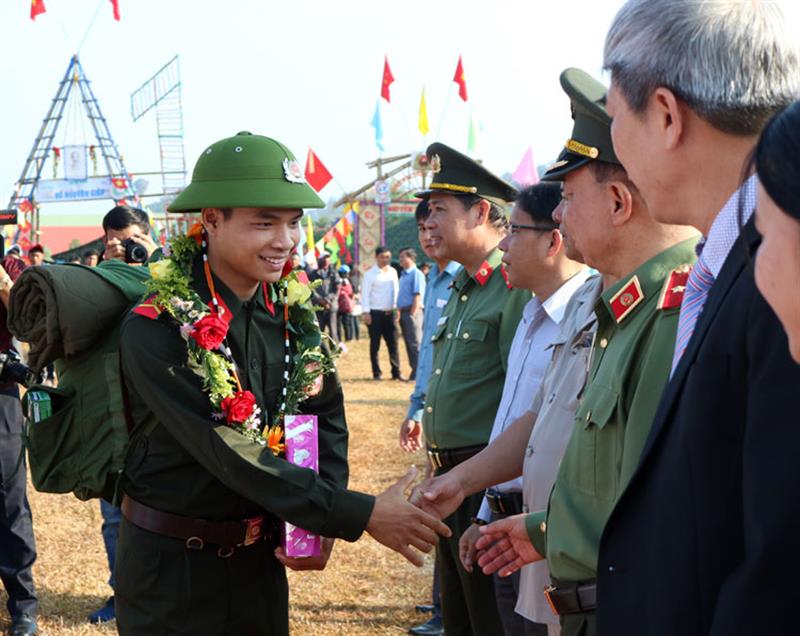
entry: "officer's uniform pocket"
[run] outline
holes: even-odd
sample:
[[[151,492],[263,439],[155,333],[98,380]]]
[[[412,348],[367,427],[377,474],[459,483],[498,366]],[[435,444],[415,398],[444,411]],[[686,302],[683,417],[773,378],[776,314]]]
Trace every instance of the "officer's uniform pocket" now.
[[[498,358],[499,354],[496,329],[492,329],[490,323],[483,321],[466,321],[461,324],[459,329],[449,332],[454,340],[453,347],[453,358],[449,369],[453,376],[471,379],[482,377]]]
[[[603,386],[591,384],[587,387],[585,396],[576,414],[577,426],[574,434],[578,436],[578,464],[576,468],[575,483],[578,489],[599,499],[613,500],[617,489],[619,468],[617,464],[617,437],[620,433],[611,421],[616,411],[618,400],[618,392]]]

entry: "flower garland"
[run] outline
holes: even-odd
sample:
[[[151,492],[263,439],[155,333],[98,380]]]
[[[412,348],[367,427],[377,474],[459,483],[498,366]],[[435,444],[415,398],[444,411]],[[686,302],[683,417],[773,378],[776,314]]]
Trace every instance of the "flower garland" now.
[[[324,375],[335,370],[336,347],[322,348],[322,337],[311,300],[312,289],[320,282],[309,283],[304,273],[292,271],[287,273],[276,283],[262,285],[265,301],[271,308],[279,302],[284,318],[284,369],[278,403],[272,414],[263,414],[253,393],[242,388],[231,351],[227,343],[228,324],[232,318],[218,302],[205,250],[206,244],[202,225],[198,223],[193,226],[185,236],[176,237],[164,251],[165,259],[149,264],[152,278],[147,282],[148,302],[169,315],[179,326],[180,335],[187,343],[189,368],[202,379],[204,390],[208,393],[214,419],[221,420],[252,441],[268,446],[276,456],[284,452],[283,416],[296,413],[300,403],[320,392]],[[191,274],[194,261],[200,253],[203,257],[203,264],[212,301],[206,305],[193,288]]]

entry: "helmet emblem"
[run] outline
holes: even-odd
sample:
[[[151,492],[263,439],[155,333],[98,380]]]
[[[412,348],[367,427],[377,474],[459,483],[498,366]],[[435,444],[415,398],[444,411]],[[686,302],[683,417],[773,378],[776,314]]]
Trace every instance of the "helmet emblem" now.
[[[307,183],[299,163],[295,160],[291,160],[288,158],[283,159],[283,167],[285,179],[290,182],[295,183]]]

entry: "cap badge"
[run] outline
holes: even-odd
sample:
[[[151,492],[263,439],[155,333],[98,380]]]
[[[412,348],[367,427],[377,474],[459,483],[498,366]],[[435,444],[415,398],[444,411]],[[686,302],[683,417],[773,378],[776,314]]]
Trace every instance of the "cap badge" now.
[[[442,167],[441,164],[441,159],[438,154],[434,154],[431,158],[430,162],[431,172],[435,174],[439,173]]]
[[[565,145],[566,149],[571,152],[594,159],[597,159],[599,155],[599,150],[595,147],[586,145],[573,139],[569,139]]]
[[[283,167],[285,179],[290,182],[295,183],[307,183],[299,163],[295,160],[286,158],[283,161]]]

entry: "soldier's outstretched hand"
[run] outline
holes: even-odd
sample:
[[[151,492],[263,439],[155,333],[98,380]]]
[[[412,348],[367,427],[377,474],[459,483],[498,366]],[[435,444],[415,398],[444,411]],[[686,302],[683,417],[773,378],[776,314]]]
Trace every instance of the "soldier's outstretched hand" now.
[[[414,488],[409,499],[414,505],[439,518],[444,519],[452,514],[461,504],[465,497],[461,482],[455,477],[454,473],[450,472],[443,475],[426,480]]]
[[[414,480],[418,471],[413,466],[401,479],[376,497],[375,505],[366,528],[367,532],[377,541],[401,554],[414,565],[422,567],[423,561],[418,551],[428,553],[438,541],[437,533],[446,537],[451,536],[451,531],[443,522],[407,501],[405,492]]]
[[[533,546],[528,535],[525,524],[525,513],[493,522],[478,529],[482,535],[476,543],[476,548],[484,553],[478,558],[478,564],[487,576],[497,571],[500,577],[508,576],[527,564],[544,559]]]

